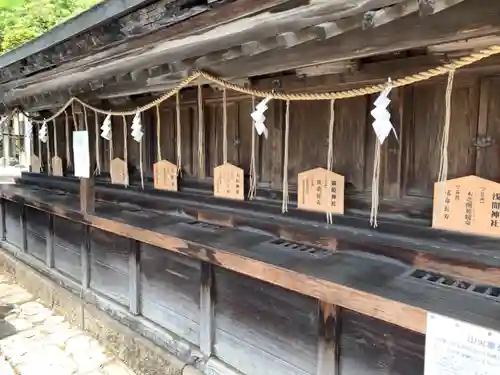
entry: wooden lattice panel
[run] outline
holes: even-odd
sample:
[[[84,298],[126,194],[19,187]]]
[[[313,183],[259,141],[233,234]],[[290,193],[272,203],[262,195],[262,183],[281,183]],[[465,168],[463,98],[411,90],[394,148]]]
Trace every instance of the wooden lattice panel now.
[[[110,166],[111,183],[115,184],[128,185],[129,183],[129,179],[128,170],[126,162],[119,158],[116,158],[111,161]]]
[[[323,168],[316,168],[311,170],[305,171],[298,174],[298,192],[297,196],[299,209],[311,211],[338,214],[344,214],[344,176],[335,173]]]
[[[171,191],[178,191],[177,172],[177,165],[165,160],[161,160],[153,165],[154,171],[154,185],[155,189]]]
[[[238,200],[244,200],[244,170],[229,163],[214,168],[214,197]]]
[[[52,175],[57,176],[63,176],[63,163],[61,158],[57,156],[54,156],[52,159]]]
[[[434,184],[433,227],[448,230],[500,237],[500,184],[473,175]]]
[[[31,157],[31,172],[36,173],[40,173],[41,171],[41,163],[39,157],[33,154]]]

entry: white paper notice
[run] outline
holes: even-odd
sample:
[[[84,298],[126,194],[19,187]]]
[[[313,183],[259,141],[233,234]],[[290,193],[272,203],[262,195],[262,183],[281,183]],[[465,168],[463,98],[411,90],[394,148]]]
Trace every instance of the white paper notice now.
[[[425,356],[425,368],[424,375],[500,375],[500,333],[484,328],[435,314],[429,313],[427,317],[427,326]]]
[[[90,178],[90,159],[89,140],[87,131],[73,131],[73,144],[74,166],[74,173],[75,177]]]

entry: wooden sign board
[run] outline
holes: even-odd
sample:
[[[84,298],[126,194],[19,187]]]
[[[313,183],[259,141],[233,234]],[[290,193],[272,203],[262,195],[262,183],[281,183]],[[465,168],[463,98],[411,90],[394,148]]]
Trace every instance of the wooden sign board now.
[[[41,171],[41,165],[39,157],[33,154],[31,157],[31,172],[36,173],[40,173]]]
[[[128,170],[126,162],[119,158],[116,158],[111,161],[110,166],[110,171],[112,185],[113,184],[129,185],[129,179]]]
[[[239,200],[244,200],[244,170],[231,164],[227,163],[214,168],[214,195],[215,197]]]
[[[500,237],[500,184],[472,175],[470,176],[454,179],[439,183],[435,183],[434,188],[433,217],[433,227],[448,230],[471,233],[490,236]]]
[[[155,189],[171,191],[178,191],[177,174],[177,165],[165,160],[161,160],[153,165],[154,169],[154,187]]]
[[[52,175],[57,176],[63,176],[63,165],[61,157],[55,156],[52,159]]]
[[[298,174],[298,208],[301,209],[311,211],[338,214],[344,214],[344,176],[335,173],[323,168],[316,168],[311,170],[305,171]]]

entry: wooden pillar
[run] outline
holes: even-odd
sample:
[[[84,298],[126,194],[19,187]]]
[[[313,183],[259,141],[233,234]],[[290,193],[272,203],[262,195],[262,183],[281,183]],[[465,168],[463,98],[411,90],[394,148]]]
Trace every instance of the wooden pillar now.
[[[130,240],[130,247],[131,247],[129,255],[129,308],[130,312],[134,315],[140,315],[140,290],[139,286],[140,280],[140,243],[135,240]]]
[[[0,239],[1,241],[5,241],[6,240],[6,236],[5,213],[5,201],[4,199],[0,199]]]
[[[25,253],[27,252],[27,235],[26,214],[26,209],[24,205],[21,205],[20,223],[21,233],[21,251]]]
[[[94,213],[95,209],[95,183],[93,175],[93,165],[94,160],[89,156],[90,163],[89,168],[89,174],[90,178],[80,178],[80,209],[83,214],[90,214]],[[85,122],[83,108],[77,103],[75,103],[73,116],[76,116],[78,125],[78,130],[85,130]],[[89,140],[89,152],[90,150],[90,138]]]
[[[54,267],[54,253],[53,242],[54,224],[54,220],[53,215],[49,214],[47,214],[49,219],[46,231],[46,263],[47,267],[52,268]]]
[[[200,301],[200,351],[207,357],[211,356],[213,350],[214,338],[214,305],[215,301],[214,296],[214,268],[210,263],[202,262],[201,265],[201,278]]]
[[[81,246],[81,284],[83,289],[89,288],[90,284],[90,227],[86,225],[84,227],[84,233],[83,240]]]
[[[402,170],[403,144],[404,130],[403,126],[404,120],[404,114],[406,91],[404,87],[399,88],[394,88],[390,96],[391,100],[390,110],[391,112],[391,122],[397,135],[397,139],[391,131],[383,146],[382,167],[383,169],[382,180],[383,197],[400,198],[402,189]]]
[[[80,178],[80,209],[83,214],[91,214],[95,212],[95,181],[93,177],[89,178],[90,179],[84,178]]]
[[[318,315],[319,327],[318,357],[317,362],[317,375],[340,375],[339,364],[340,357],[339,353],[340,325],[340,307],[326,303],[322,301],[319,301],[319,311]]]

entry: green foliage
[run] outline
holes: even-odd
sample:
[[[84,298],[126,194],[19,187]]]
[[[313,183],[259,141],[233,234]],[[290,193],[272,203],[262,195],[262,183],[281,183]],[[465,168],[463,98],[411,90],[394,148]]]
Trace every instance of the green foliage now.
[[[101,0],[0,0],[0,54],[17,47],[46,32],[58,24],[80,13]]]

